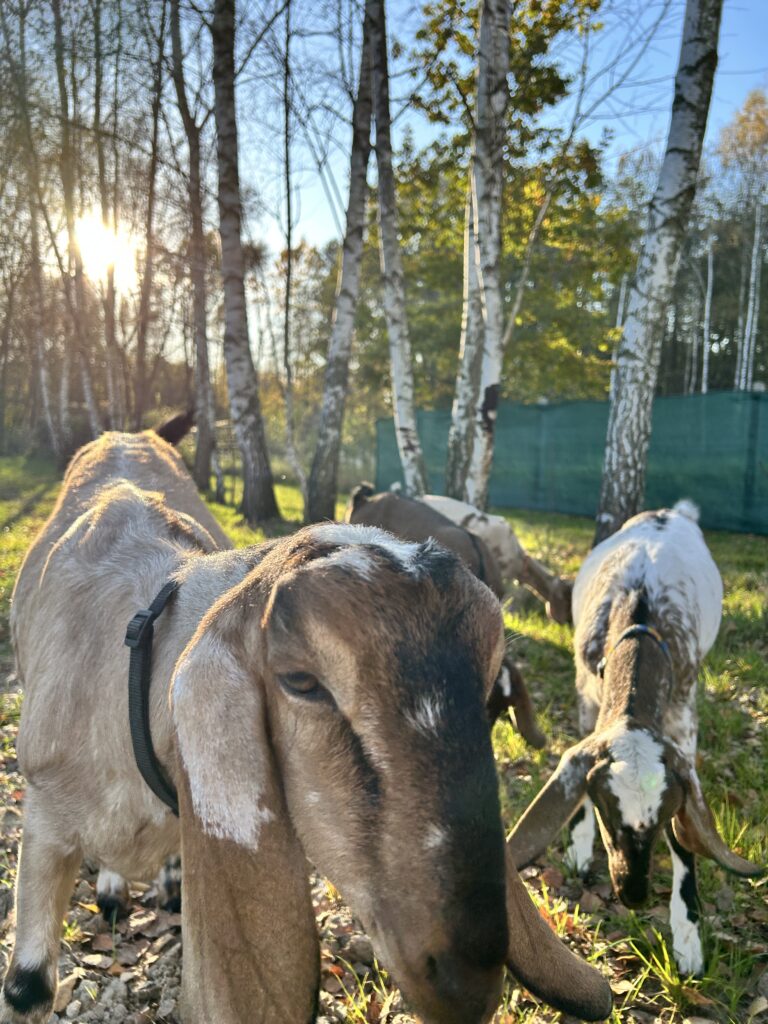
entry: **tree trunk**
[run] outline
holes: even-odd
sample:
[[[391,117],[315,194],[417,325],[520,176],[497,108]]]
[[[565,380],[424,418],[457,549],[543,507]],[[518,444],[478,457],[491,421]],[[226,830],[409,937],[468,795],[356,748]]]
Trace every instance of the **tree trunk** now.
[[[250,351],[245,290],[245,272],[241,238],[241,215],[235,94],[234,44],[235,38],[235,0],[215,0],[211,29],[213,45],[213,73],[215,92],[215,115],[217,131],[218,191],[225,317],[224,348],[232,424],[242,456],[244,488],[242,510],[249,523],[254,524],[279,516],[274,490],[260,403],[258,374]]]
[[[28,321],[31,332],[43,415],[52,450],[58,460],[62,455],[61,437],[54,418],[49,370],[45,345],[45,311],[42,304],[45,295],[40,256],[39,221],[39,208],[40,186],[38,164],[29,105],[26,59],[26,8],[21,4],[18,9],[18,40],[15,54],[6,14],[6,7],[0,2],[0,21],[3,31],[6,56],[16,90],[16,100],[24,136],[23,149],[30,223],[29,256],[29,268],[32,296],[40,300],[32,302]],[[32,410],[36,420],[39,414],[35,405]]]
[[[484,314],[484,346],[473,444],[466,486],[467,500],[481,509],[486,507],[504,352],[502,297],[500,275],[502,197],[503,187],[503,149],[505,138],[505,114],[508,100],[509,42],[509,10],[507,0],[482,0],[480,18],[475,143],[475,201],[477,213],[478,252],[480,261],[479,274]],[[522,288],[519,289],[518,307],[522,297]]]
[[[293,222],[291,148],[291,81],[290,58],[291,28],[291,0],[286,0],[285,13],[285,46],[283,66],[284,138],[284,178],[286,202],[286,259],[285,296],[283,326],[283,366],[284,378],[283,395],[284,403],[286,454],[290,465],[299,484],[305,510],[307,501],[307,477],[298,452],[295,439],[293,371],[291,361],[291,312],[293,265]]]
[[[75,228],[75,160],[70,129],[70,115],[64,59],[63,25],[60,0],[50,0],[54,18],[54,48],[59,97],[61,132],[60,167],[68,245],[68,258],[62,269],[63,285],[72,322],[83,396],[92,437],[96,437],[101,433],[102,427],[94,391],[89,356],[91,347],[86,326],[87,313],[83,268]],[[74,269],[74,294],[71,275]]]
[[[745,311],[748,277],[748,260],[746,238],[743,238],[737,320],[734,338],[736,346],[736,358],[734,374],[734,390],[739,390],[741,374],[741,363],[743,354],[744,342]]]
[[[467,502],[466,482],[472,453],[475,426],[474,414],[478,399],[482,363],[484,330],[482,302],[477,271],[478,266],[476,218],[474,203],[473,167],[469,171],[465,216],[464,255],[464,286],[459,361],[448,442],[446,469],[446,495]]]
[[[760,285],[762,258],[762,203],[756,198],[753,243],[749,277],[746,324],[744,329],[739,390],[751,390],[754,360],[754,352],[760,300]]]
[[[711,311],[714,275],[714,235],[710,234],[707,246],[707,271],[702,342],[702,365],[701,394],[707,394],[709,383],[709,364],[711,337]]]
[[[6,299],[5,316],[0,336],[0,456],[5,453],[5,434],[7,371],[10,349],[10,343],[15,301],[15,286],[11,285],[6,292]]]
[[[640,510],[644,495],[648,445],[650,439],[652,406],[656,385],[664,321],[676,278],[684,237],[694,196],[716,64],[722,0],[687,0],[680,60],[675,81],[675,93],[667,146],[657,188],[649,207],[647,224],[617,360],[615,386],[610,410],[595,539],[596,543],[615,532],[630,517]]]
[[[407,493],[418,496],[427,492],[427,474],[418,434],[415,408],[412,357],[406,312],[404,280],[398,236],[394,173],[392,164],[387,43],[384,0],[366,0],[366,16],[370,18],[374,115],[376,127],[375,147],[378,173],[378,212],[380,255],[383,289],[383,301],[389,340],[393,402],[397,441]]]
[[[104,70],[101,18],[102,10],[102,0],[94,0],[93,12],[94,30],[94,104],[93,129],[96,148],[98,180],[102,219],[105,229],[109,231],[117,229],[116,211],[110,211],[110,196],[107,180],[102,111],[102,101]],[[116,300],[114,277],[114,266],[107,268],[106,290],[103,299],[105,340],[106,348],[106,382],[110,427],[115,430],[123,430],[125,425],[125,412],[122,400],[122,389],[120,383],[119,358],[117,346],[115,308]]]
[[[133,420],[135,430],[141,430],[148,403],[149,376],[147,366],[147,353],[154,260],[154,214],[156,198],[157,170],[158,166],[159,120],[162,95],[164,48],[166,20],[166,5],[163,1],[159,33],[157,58],[153,71],[150,156],[148,172],[146,217],[145,222],[145,247],[144,268],[142,276],[137,324]]]
[[[197,435],[193,475],[197,485],[203,491],[209,491],[213,455],[215,446],[213,393],[211,388],[207,330],[207,295],[205,271],[205,249],[201,174],[200,127],[196,122],[187,100],[181,39],[180,0],[171,0],[170,23],[173,65],[173,80],[188,147],[189,159],[189,178],[188,193],[191,229],[189,247],[190,276],[192,286],[193,330],[195,357],[195,400]]]
[[[316,446],[310,471],[305,518],[309,522],[335,518],[335,505],[338,486],[338,470],[343,420],[348,388],[349,364],[359,286],[364,234],[367,187],[366,180],[370,151],[370,139],[372,112],[370,19],[364,20],[359,84],[353,108],[353,125],[350,164],[350,184],[345,231],[324,380],[324,393]]]

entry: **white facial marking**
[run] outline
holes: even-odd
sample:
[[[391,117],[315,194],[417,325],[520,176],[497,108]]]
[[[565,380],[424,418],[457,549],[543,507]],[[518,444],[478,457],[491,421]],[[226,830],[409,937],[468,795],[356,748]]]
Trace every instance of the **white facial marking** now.
[[[321,799],[320,794],[316,791],[308,791],[305,796],[305,800],[307,804],[313,805],[317,805]]]
[[[672,862],[673,871],[672,892],[670,906],[670,925],[673,941],[673,948],[679,971],[682,975],[699,974],[703,973],[704,967],[703,951],[697,923],[689,920],[686,904],[681,894],[683,885],[689,870],[668,841]]]
[[[423,847],[427,850],[437,849],[445,843],[447,836],[445,830],[433,823],[430,823],[425,830],[425,837],[423,841]]]
[[[662,745],[644,730],[629,730],[621,733],[614,738],[609,747],[613,759],[608,778],[609,787],[618,800],[623,825],[637,830],[646,828],[657,821],[665,784],[665,772],[662,760]]]
[[[420,697],[414,710],[406,712],[406,719],[413,728],[426,734],[433,734],[438,733],[443,712],[439,697],[433,696]]]
[[[592,859],[595,836],[595,816],[591,800],[587,796],[582,805],[585,814],[580,821],[570,829],[570,842],[565,855],[567,863],[578,872],[583,874],[588,869]]]
[[[353,546],[375,546],[386,550],[407,571],[412,571],[421,545],[399,540],[393,535],[376,527],[329,523],[313,527],[313,536],[321,542]]]

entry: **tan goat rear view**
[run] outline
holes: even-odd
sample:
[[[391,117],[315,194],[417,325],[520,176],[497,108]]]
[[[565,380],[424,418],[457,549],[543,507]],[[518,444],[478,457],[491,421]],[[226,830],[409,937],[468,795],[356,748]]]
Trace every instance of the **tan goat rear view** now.
[[[610,990],[598,973],[570,954],[542,922],[505,853],[493,759],[484,705],[504,652],[501,618],[496,598],[451,554],[436,545],[402,543],[380,530],[331,524],[307,528],[286,539],[235,552],[215,550],[225,539],[196,495],[176,453],[158,437],[108,434],[82,451],[70,466],[56,510],[27,556],[15,592],[11,626],[26,697],[19,736],[19,760],[28,780],[23,848],[18,879],[16,944],[0,1001],[0,1024],[42,1024],[51,1014],[62,916],[82,857],[131,879],[152,877],[166,857],[181,850],[183,867],[183,1019],[186,1024],[305,1024],[315,1019],[319,976],[319,952],[308,881],[307,858],[341,889],[415,1007],[430,1024],[483,1024],[498,1004],[504,963],[532,990],[568,1012],[599,1020],[610,1012]],[[180,818],[176,819],[143,782],[133,757],[128,729],[126,623],[171,578],[179,583],[178,593],[156,624],[150,725],[159,759],[179,792]]]

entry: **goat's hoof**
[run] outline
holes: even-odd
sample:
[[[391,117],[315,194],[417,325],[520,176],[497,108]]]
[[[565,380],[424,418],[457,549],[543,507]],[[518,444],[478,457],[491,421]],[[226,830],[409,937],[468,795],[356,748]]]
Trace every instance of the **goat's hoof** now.
[[[179,913],[181,909],[181,861],[178,856],[167,860],[156,881],[158,906],[171,913]]]
[[[130,912],[130,906],[127,901],[121,895],[112,893],[97,894],[96,902],[103,917],[106,922],[111,925],[118,921],[127,917]]]
[[[42,969],[27,969],[12,966],[7,975],[0,996],[0,1024],[45,1024],[49,1021],[53,1008],[54,995]]]

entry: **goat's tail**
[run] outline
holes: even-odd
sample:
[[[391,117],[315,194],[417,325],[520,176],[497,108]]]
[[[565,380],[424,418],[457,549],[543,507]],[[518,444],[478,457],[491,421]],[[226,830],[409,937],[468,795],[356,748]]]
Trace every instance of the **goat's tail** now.
[[[679,501],[673,506],[673,510],[696,523],[699,523],[700,512],[698,506],[692,501],[686,498]]]
[[[375,494],[375,487],[369,482],[364,481],[352,490],[350,498],[352,512],[354,512],[368,501],[367,500]]]
[[[187,435],[194,425],[194,413],[191,409],[184,413],[180,413],[154,428],[154,432],[169,444],[176,446]]]

